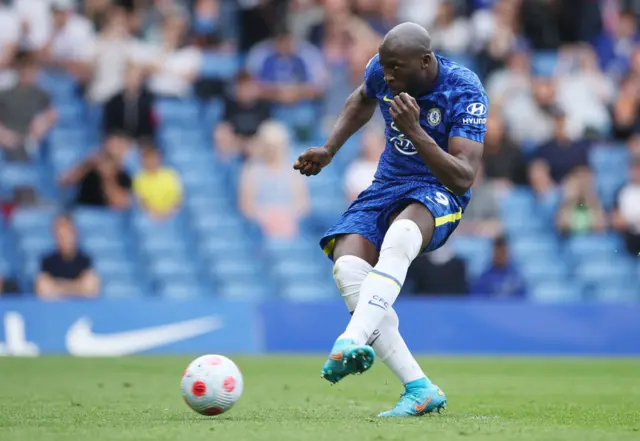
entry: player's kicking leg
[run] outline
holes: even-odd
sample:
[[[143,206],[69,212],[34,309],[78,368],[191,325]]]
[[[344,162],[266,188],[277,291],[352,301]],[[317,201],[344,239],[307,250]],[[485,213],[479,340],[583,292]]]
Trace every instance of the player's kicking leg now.
[[[399,319],[394,309],[390,306],[382,320],[365,345],[361,345],[349,338],[338,339],[331,355],[336,354],[334,360],[331,356],[323,368],[323,376],[334,383],[350,373],[360,373],[371,367],[369,360],[360,356],[368,354],[369,345],[373,348],[377,357],[395,374],[405,387],[403,399],[392,411],[383,413],[379,416],[404,416],[417,415],[441,409],[446,405],[446,399],[440,389],[433,385],[424,373],[411,353],[399,332]],[[378,253],[373,244],[360,235],[351,234],[339,237],[334,248],[334,277],[351,313],[355,310],[359,300],[361,285],[373,268],[378,259]],[[337,365],[338,359],[347,361],[346,368]],[[440,398],[429,400],[429,396],[434,393]],[[348,361],[351,354],[351,365]],[[330,369],[332,374],[327,375]]]
[[[411,263],[423,249],[429,245],[435,228],[435,221],[430,211],[423,204],[415,203],[405,208],[392,223],[384,237],[378,261],[362,283],[356,308],[348,327],[336,342],[347,341],[352,349],[365,347],[387,316],[391,313],[393,304],[397,298]],[[381,414],[381,416],[415,416],[443,409],[446,405],[446,398],[443,392],[425,376],[405,384],[405,391],[397,404],[391,411]],[[415,361],[407,349],[406,351],[411,360]]]

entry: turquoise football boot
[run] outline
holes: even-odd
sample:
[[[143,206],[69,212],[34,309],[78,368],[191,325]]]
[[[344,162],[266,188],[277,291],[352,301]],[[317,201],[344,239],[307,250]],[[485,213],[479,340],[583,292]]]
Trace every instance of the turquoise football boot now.
[[[367,345],[359,345],[353,340],[344,339],[336,341],[329,357],[322,369],[322,377],[331,383],[334,384],[350,374],[360,374],[370,369],[373,364],[375,357],[374,349]]]
[[[428,413],[437,412],[439,413],[446,409],[447,400],[445,394],[438,386],[431,383],[425,378],[405,384],[405,391],[401,396],[400,400],[392,410],[379,414],[378,417],[397,417],[420,416]]]

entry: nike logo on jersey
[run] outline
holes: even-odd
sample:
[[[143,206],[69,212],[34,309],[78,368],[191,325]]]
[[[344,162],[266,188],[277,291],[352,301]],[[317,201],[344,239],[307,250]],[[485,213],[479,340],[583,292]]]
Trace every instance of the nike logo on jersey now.
[[[389,98],[386,96],[384,96],[383,99],[384,102],[391,102],[389,103],[393,102],[393,99]]]
[[[69,329],[66,335],[66,345],[70,355],[83,356],[121,356],[133,354],[208,333],[221,328],[223,323],[218,316],[209,316],[158,326],[149,327],[116,333],[102,334],[97,334],[92,331],[92,323],[89,318],[83,317],[77,320]]]

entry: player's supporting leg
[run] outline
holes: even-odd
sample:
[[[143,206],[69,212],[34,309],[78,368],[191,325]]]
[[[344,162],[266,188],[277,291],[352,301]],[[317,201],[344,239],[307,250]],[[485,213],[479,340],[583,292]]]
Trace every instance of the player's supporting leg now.
[[[386,314],[392,307],[404,283],[409,266],[422,249],[426,248],[429,244],[435,228],[435,221],[428,209],[421,204],[415,203],[405,208],[390,226],[383,241],[378,261],[362,283],[358,302],[354,313],[345,333],[340,336],[337,342],[354,342],[354,350],[364,347],[379,326]],[[384,416],[404,416],[419,415],[444,408],[446,404],[446,398],[440,389],[425,378],[408,385],[400,401],[391,411],[380,414]]]
[[[349,312],[353,313],[357,305],[361,285],[377,260],[378,254],[374,245],[363,237],[358,235],[347,235],[338,238],[334,252],[334,267],[333,274],[337,285],[347,305]],[[409,350],[399,331],[399,321],[396,312],[391,308],[382,320],[379,327],[374,332],[368,342],[373,348],[377,357],[386,364],[405,386],[427,377]],[[332,375],[327,379],[331,381],[339,381],[343,376],[349,374],[341,370],[332,369]]]

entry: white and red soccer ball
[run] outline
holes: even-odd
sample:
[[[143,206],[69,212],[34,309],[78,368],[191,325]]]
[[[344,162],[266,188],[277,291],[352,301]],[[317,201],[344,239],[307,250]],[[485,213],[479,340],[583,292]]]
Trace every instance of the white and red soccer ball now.
[[[188,406],[199,414],[210,416],[222,414],[232,408],[243,393],[243,378],[241,372],[233,361],[226,357],[219,355],[204,355],[191,362],[184,372],[181,382],[181,388],[183,397]]]

